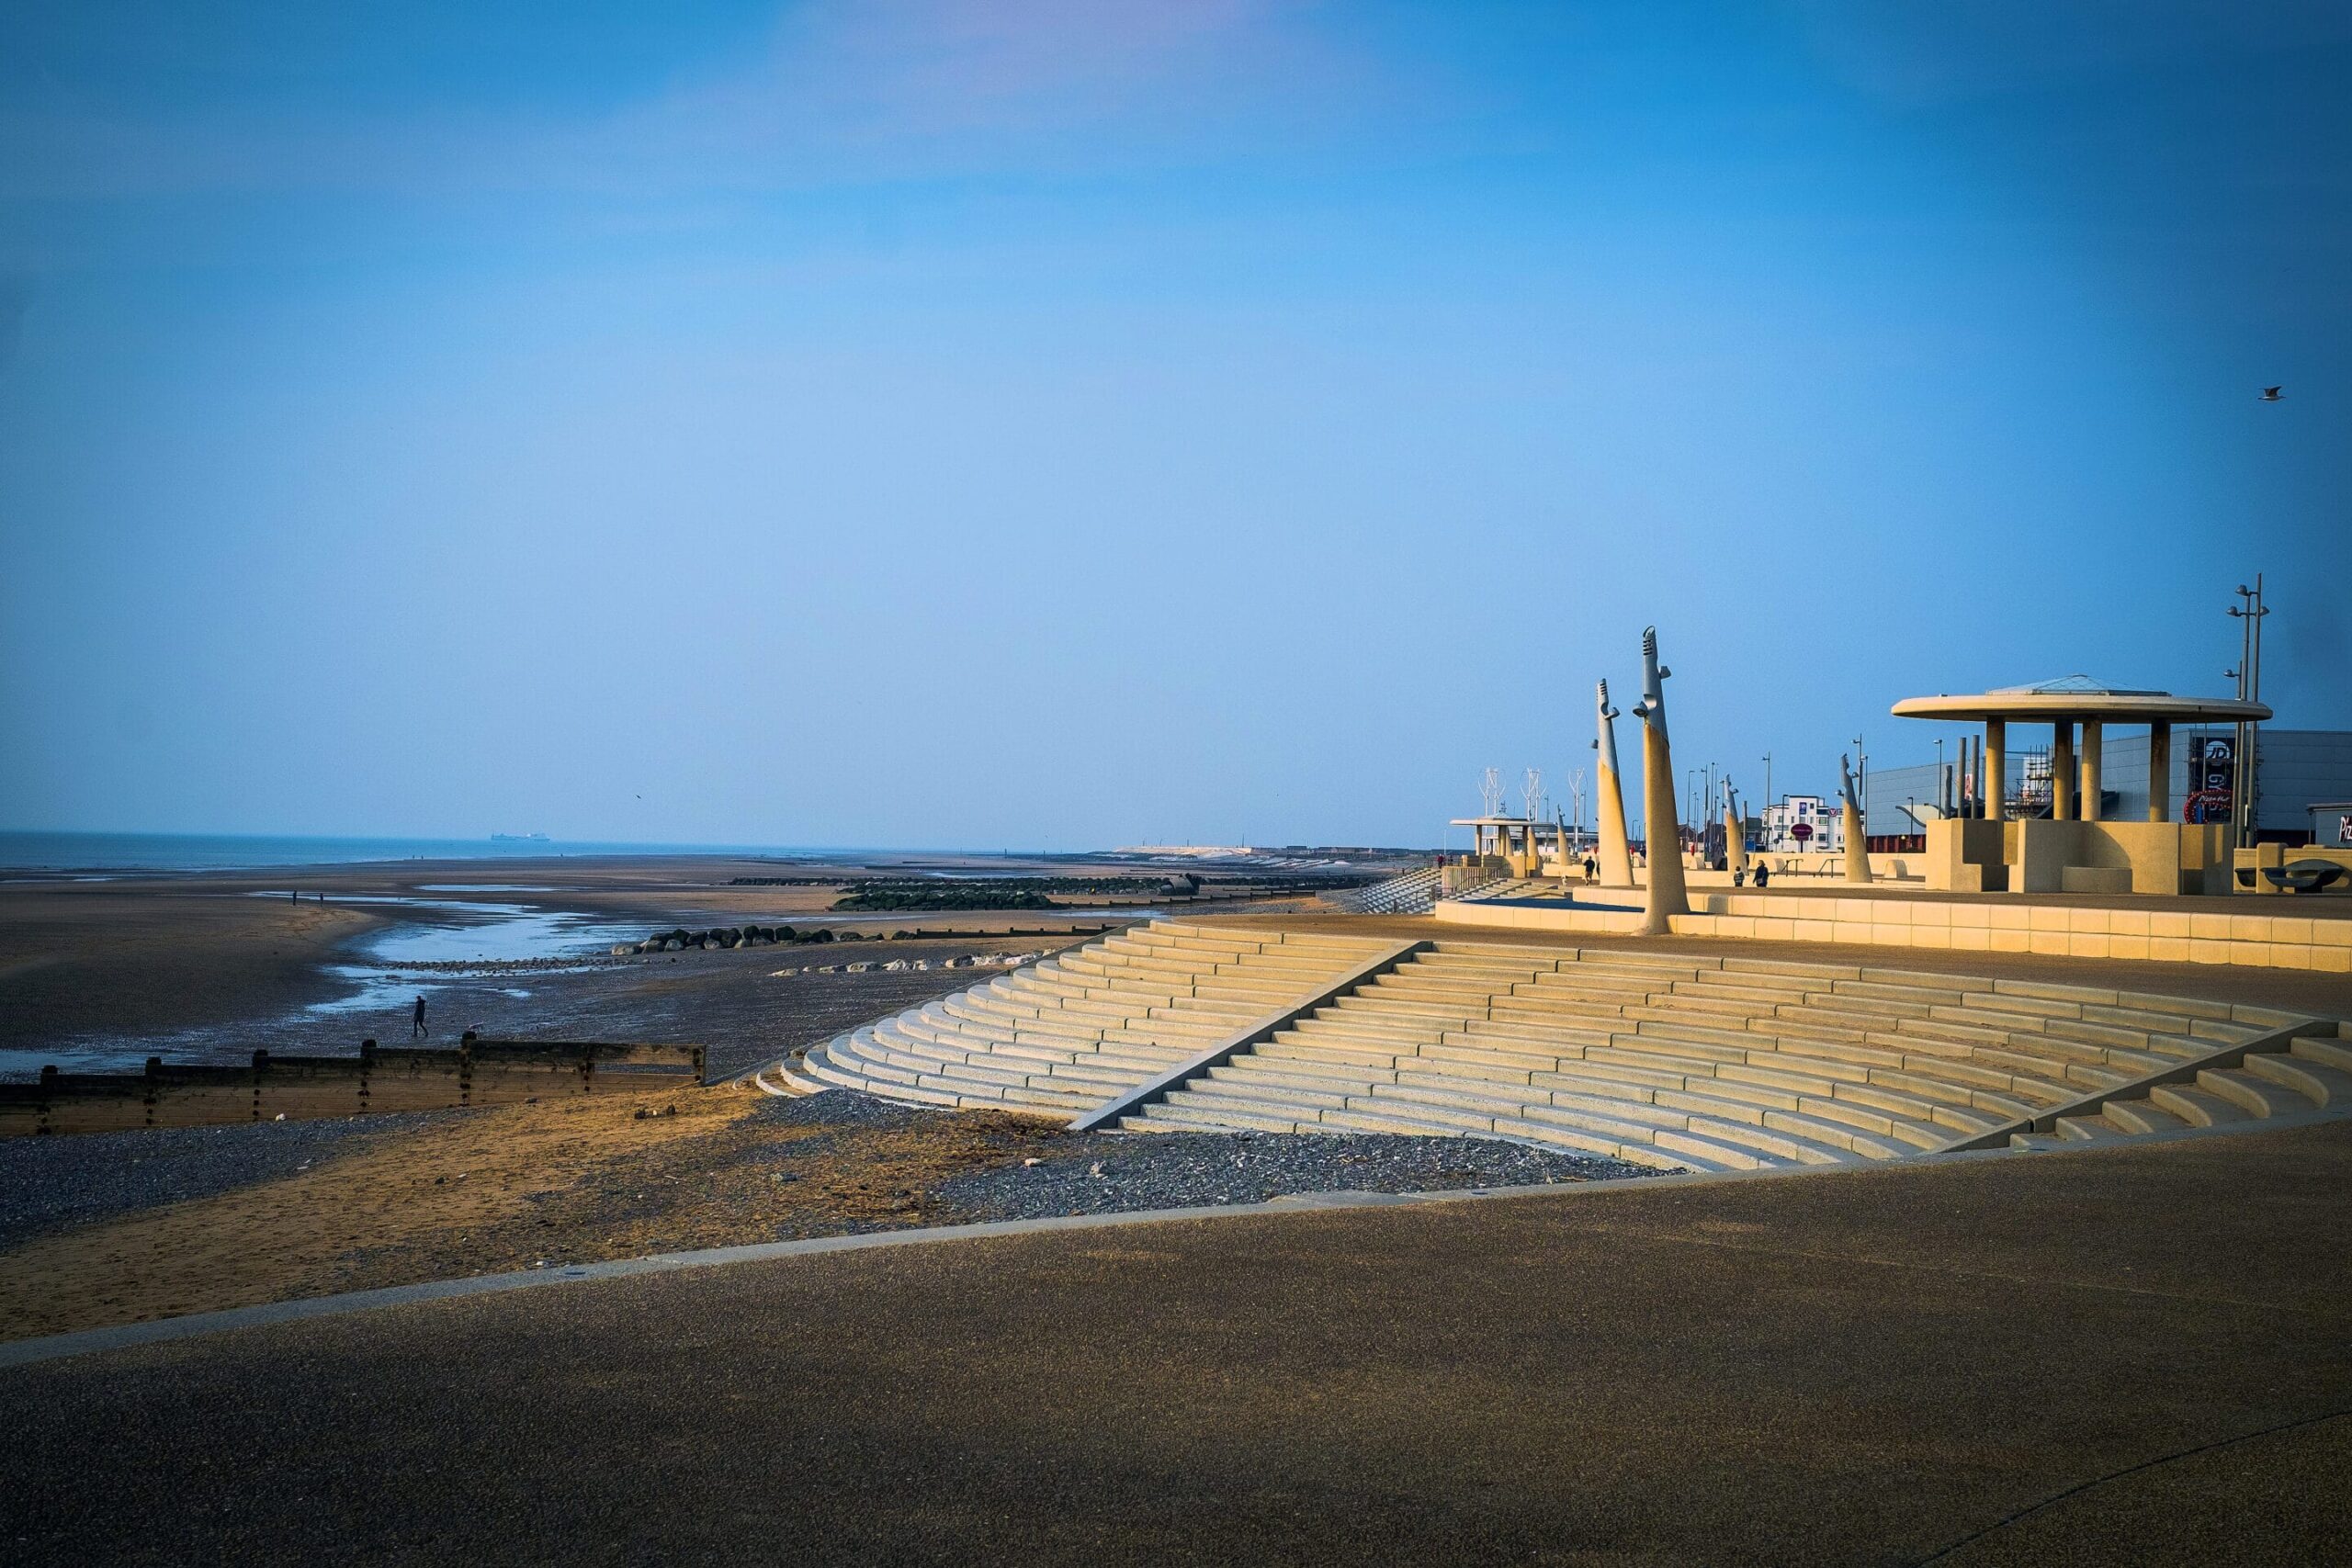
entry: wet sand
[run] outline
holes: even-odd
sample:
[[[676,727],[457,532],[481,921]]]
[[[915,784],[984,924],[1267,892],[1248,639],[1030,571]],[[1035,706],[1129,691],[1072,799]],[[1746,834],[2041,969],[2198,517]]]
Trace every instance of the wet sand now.
[[[0,1048],[34,1049],[53,1043],[100,1034],[138,1036],[266,1016],[332,998],[340,985],[322,970],[345,946],[382,924],[383,917],[357,907],[243,897],[173,885],[69,884],[0,888]]]
[[[397,926],[447,923],[450,912],[342,899],[413,898],[493,910],[504,905],[616,922],[638,936],[674,926],[820,921],[845,931],[951,930],[974,933],[963,943],[892,944],[888,956],[933,956],[1005,947],[988,931],[1097,923],[1046,913],[907,915],[870,921],[822,920],[839,885],[731,886],[737,875],[856,875],[871,868],[816,866],[721,855],[410,862],[0,885],[0,1052],[12,1053],[0,1070],[24,1077],[48,1059],[75,1070],[121,1070],[152,1053],[185,1060],[234,1060],[254,1050],[344,1052],[368,1037],[391,1043],[408,1038],[408,995],[385,996],[374,1009],[305,1011],[351,997],[357,986],[334,968],[365,959],[360,944]],[[947,988],[944,977],[911,987],[897,976],[820,977],[763,986],[772,969],[885,955],[837,945],[686,953],[613,961],[466,965],[429,976],[428,1009],[434,1039],[453,1039],[464,1029],[522,1036],[695,1042],[768,1055]]]

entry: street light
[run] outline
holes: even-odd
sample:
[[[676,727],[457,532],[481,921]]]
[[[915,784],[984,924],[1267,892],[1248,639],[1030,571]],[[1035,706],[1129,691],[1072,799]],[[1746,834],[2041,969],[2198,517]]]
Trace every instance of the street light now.
[[[2263,576],[2258,573],[2253,589],[2240,583],[2235,592],[2244,604],[2228,609],[2229,615],[2242,620],[2242,654],[2237,670],[2228,672],[2237,679],[2240,700],[2259,701],[2260,622],[2269,613],[2264,603]],[[2251,845],[2255,837],[2257,775],[2254,753],[2257,743],[2256,725],[2242,719],[2236,727],[2236,749],[2233,776],[2233,815],[2237,820],[2235,836],[2238,848]]]

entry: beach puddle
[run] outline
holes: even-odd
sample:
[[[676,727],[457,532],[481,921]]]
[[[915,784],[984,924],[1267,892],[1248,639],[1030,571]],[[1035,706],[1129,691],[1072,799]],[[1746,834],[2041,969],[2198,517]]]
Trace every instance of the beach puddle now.
[[[420,994],[431,994],[458,983],[466,966],[593,956],[643,935],[643,921],[618,922],[601,917],[543,910],[526,906],[377,897],[366,901],[418,909],[424,919],[371,934],[356,944],[355,962],[331,966],[329,973],[353,987],[351,994],[311,1005],[305,1011],[317,1016],[379,1012],[401,1007]],[[516,999],[529,997],[528,988],[502,987],[499,993]]]
[[[645,934],[643,919],[617,922],[603,917],[546,911],[524,906],[435,900],[390,900],[427,912],[427,923],[402,926],[363,940],[359,950],[377,964],[393,966],[405,964],[507,962],[590,955]],[[442,923],[451,911],[466,918]]]

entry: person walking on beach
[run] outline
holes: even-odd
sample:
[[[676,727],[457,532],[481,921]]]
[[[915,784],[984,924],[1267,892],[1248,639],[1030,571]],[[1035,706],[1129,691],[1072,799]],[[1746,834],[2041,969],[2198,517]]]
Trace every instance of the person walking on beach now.
[[[427,1036],[425,998],[421,994],[416,997],[413,1007],[412,1038],[420,1038]]]

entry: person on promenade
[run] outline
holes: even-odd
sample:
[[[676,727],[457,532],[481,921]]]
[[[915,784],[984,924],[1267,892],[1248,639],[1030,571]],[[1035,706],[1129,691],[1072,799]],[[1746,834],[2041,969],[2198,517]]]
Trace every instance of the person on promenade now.
[[[1597,863],[1591,855],[1588,854],[1582,862],[1585,879],[1589,884],[1597,880]]]
[[[1754,884],[1757,888],[1761,889],[1767,886],[1769,879],[1769,865],[1764,862],[1759,860],[1754,869]]]
[[[420,994],[415,998],[413,1014],[412,1038],[420,1038],[427,1035],[425,998]]]

